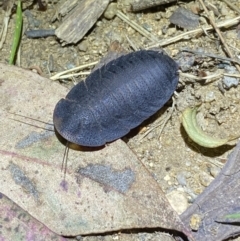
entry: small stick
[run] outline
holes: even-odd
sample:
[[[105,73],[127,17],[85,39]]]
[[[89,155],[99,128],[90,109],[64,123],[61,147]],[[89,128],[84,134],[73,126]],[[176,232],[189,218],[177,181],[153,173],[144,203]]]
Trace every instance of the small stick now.
[[[163,123],[161,128],[160,131],[158,139],[160,139],[161,133],[162,135],[163,130],[165,127],[167,123],[170,119],[172,116],[175,109],[176,103],[175,99],[173,96],[172,99],[173,102],[168,114],[168,115],[164,121],[164,123]]]
[[[60,72],[55,75],[49,78],[52,80],[56,80],[60,78],[60,76],[65,75],[63,74],[68,74],[68,73],[83,69],[97,64],[99,62],[97,61],[95,62],[94,62],[87,64],[76,67],[65,71]]]
[[[240,78],[240,74],[233,74],[229,73],[225,73],[222,75],[227,76],[233,77]]]
[[[196,34],[195,35],[203,32],[203,29],[201,28],[197,28],[199,29],[192,30],[179,35],[175,36],[174,37],[159,41],[158,43],[149,46],[145,49],[150,49],[156,47],[165,46],[178,41],[182,39],[186,39],[187,36],[189,40],[191,38],[190,36],[194,34]],[[217,27],[229,27],[239,23],[240,17],[239,15],[238,17],[228,20],[220,22],[217,25]],[[212,26],[207,26],[209,27],[205,27],[205,31],[210,30],[214,29],[213,28]]]
[[[136,51],[140,48],[137,48],[135,45],[127,35],[126,34],[126,38],[129,44],[134,50],[135,51]]]
[[[116,14],[119,18],[128,24],[137,31],[144,36],[150,40],[155,42],[158,41],[158,38],[156,37],[145,29],[133,21],[131,20],[124,14],[122,12],[118,10]]]
[[[221,0],[224,2],[231,8],[235,11],[240,14],[240,10],[236,7],[238,6],[236,6],[232,3],[227,0]]]
[[[157,124],[144,133],[139,139],[140,142],[143,138],[144,138],[155,129],[160,126],[162,126],[160,130],[159,136],[158,139],[159,139],[165,126],[169,120],[171,118],[175,108],[176,102],[174,97],[172,97],[173,102],[171,107],[167,115],[167,117],[166,117]]]
[[[179,71],[180,75],[180,76],[192,79],[198,81],[208,80],[207,84],[208,82],[209,84],[209,82],[221,77],[226,76],[234,77],[236,78],[240,78],[240,75],[239,74],[223,73],[224,72],[217,73],[210,75],[209,75],[205,77],[199,77],[191,74],[180,72]]]
[[[88,75],[92,72],[88,71],[86,72],[82,72],[69,74],[60,76],[59,77],[58,79],[67,79],[73,77],[75,77],[81,75]]]
[[[5,12],[5,16],[4,16],[2,28],[0,34],[0,49],[2,49],[4,42],[5,42],[7,33],[8,25],[10,18],[12,9],[14,5],[14,1],[12,0],[7,3],[7,6],[5,10],[4,8]]]
[[[196,80],[197,81],[209,80],[208,83],[211,81],[212,81],[223,76],[223,73],[217,73],[210,75],[209,75],[205,77],[199,77],[191,74],[185,73],[180,72],[180,76],[185,77]]]
[[[195,54],[209,57],[218,59],[231,62],[235,63],[240,64],[240,62],[234,59],[225,57],[212,54],[202,52],[198,51],[195,51],[183,48],[182,50],[181,48],[181,51],[188,52]]]
[[[211,24],[217,33],[222,43],[225,48],[226,51],[229,56],[229,57],[233,59],[234,57],[224,39],[221,33],[221,32],[213,19],[210,14],[208,10],[202,0],[199,0],[199,1],[201,4],[203,8],[206,13]],[[235,65],[235,66],[238,70],[240,73],[240,67],[239,65]]]

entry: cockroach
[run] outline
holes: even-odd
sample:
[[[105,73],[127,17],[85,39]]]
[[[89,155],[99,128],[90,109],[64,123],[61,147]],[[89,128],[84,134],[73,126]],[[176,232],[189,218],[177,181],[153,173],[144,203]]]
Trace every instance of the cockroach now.
[[[167,55],[157,51],[147,50],[140,50],[122,56],[112,61],[91,73],[84,81],[80,82],[70,90],[66,97],[62,99],[56,104],[53,115],[53,121],[56,131],[65,139],[69,142],[84,146],[95,147],[100,146],[120,138],[127,134],[130,130],[137,126],[156,112],[169,100],[176,88],[179,79],[177,63]]]

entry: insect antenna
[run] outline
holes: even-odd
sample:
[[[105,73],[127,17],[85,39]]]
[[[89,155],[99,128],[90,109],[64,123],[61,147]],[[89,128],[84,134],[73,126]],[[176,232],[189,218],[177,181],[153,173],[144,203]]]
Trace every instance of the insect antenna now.
[[[19,122],[28,125],[45,130],[55,132],[54,129],[54,125],[50,123],[46,122],[33,118],[29,117],[19,114],[8,112],[11,114],[18,116],[23,117],[27,119],[33,120],[40,123],[44,123],[46,125],[51,127],[49,128],[43,127],[32,124],[24,121],[12,118],[8,118],[17,122]],[[65,148],[63,158],[61,169],[62,172],[64,169],[64,182],[66,178],[67,166],[67,162],[69,150],[69,144],[71,144],[67,141],[65,145]]]
[[[65,180],[67,169],[67,162],[69,150],[69,143],[67,140],[66,144],[63,158],[61,170],[62,172],[64,169],[64,180]]]
[[[29,117],[19,114],[8,112],[11,114],[18,116],[23,117],[27,119],[33,120],[40,123],[43,123],[49,126],[53,126],[52,127],[52,128],[41,127],[27,122],[13,118],[8,118],[15,121],[18,122],[31,126],[41,129],[54,132],[54,128],[53,127],[54,125],[52,123],[48,123],[40,120]]]

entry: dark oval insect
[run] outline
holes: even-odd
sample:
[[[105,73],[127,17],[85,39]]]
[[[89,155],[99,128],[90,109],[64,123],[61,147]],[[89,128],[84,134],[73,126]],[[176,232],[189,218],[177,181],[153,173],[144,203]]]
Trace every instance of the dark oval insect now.
[[[54,111],[53,118],[54,125],[58,133],[68,141],[83,146],[100,146],[117,139],[125,135],[133,128],[137,126],[161,108],[169,99],[176,88],[178,81],[178,66],[175,61],[168,56],[155,51],[140,50],[120,57],[112,61],[89,75],[86,80],[79,83],[70,90],[65,99],[61,99],[57,104]]]

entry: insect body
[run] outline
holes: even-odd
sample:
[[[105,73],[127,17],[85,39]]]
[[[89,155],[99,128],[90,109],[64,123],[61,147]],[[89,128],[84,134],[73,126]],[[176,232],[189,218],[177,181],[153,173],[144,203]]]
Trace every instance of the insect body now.
[[[140,50],[120,57],[110,62],[104,66],[90,74],[86,80],[79,83],[71,89],[65,98],[60,100],[57,104],[54,111],[53,118],[54,125],[58,133],[68,141],[83,146],[100,146],[106,143],[120,138],[125,135],[133,128],[137,126],[161,108],[169,99],[176,88],[178,81],[178,64],[168,56],[155,51]]]

